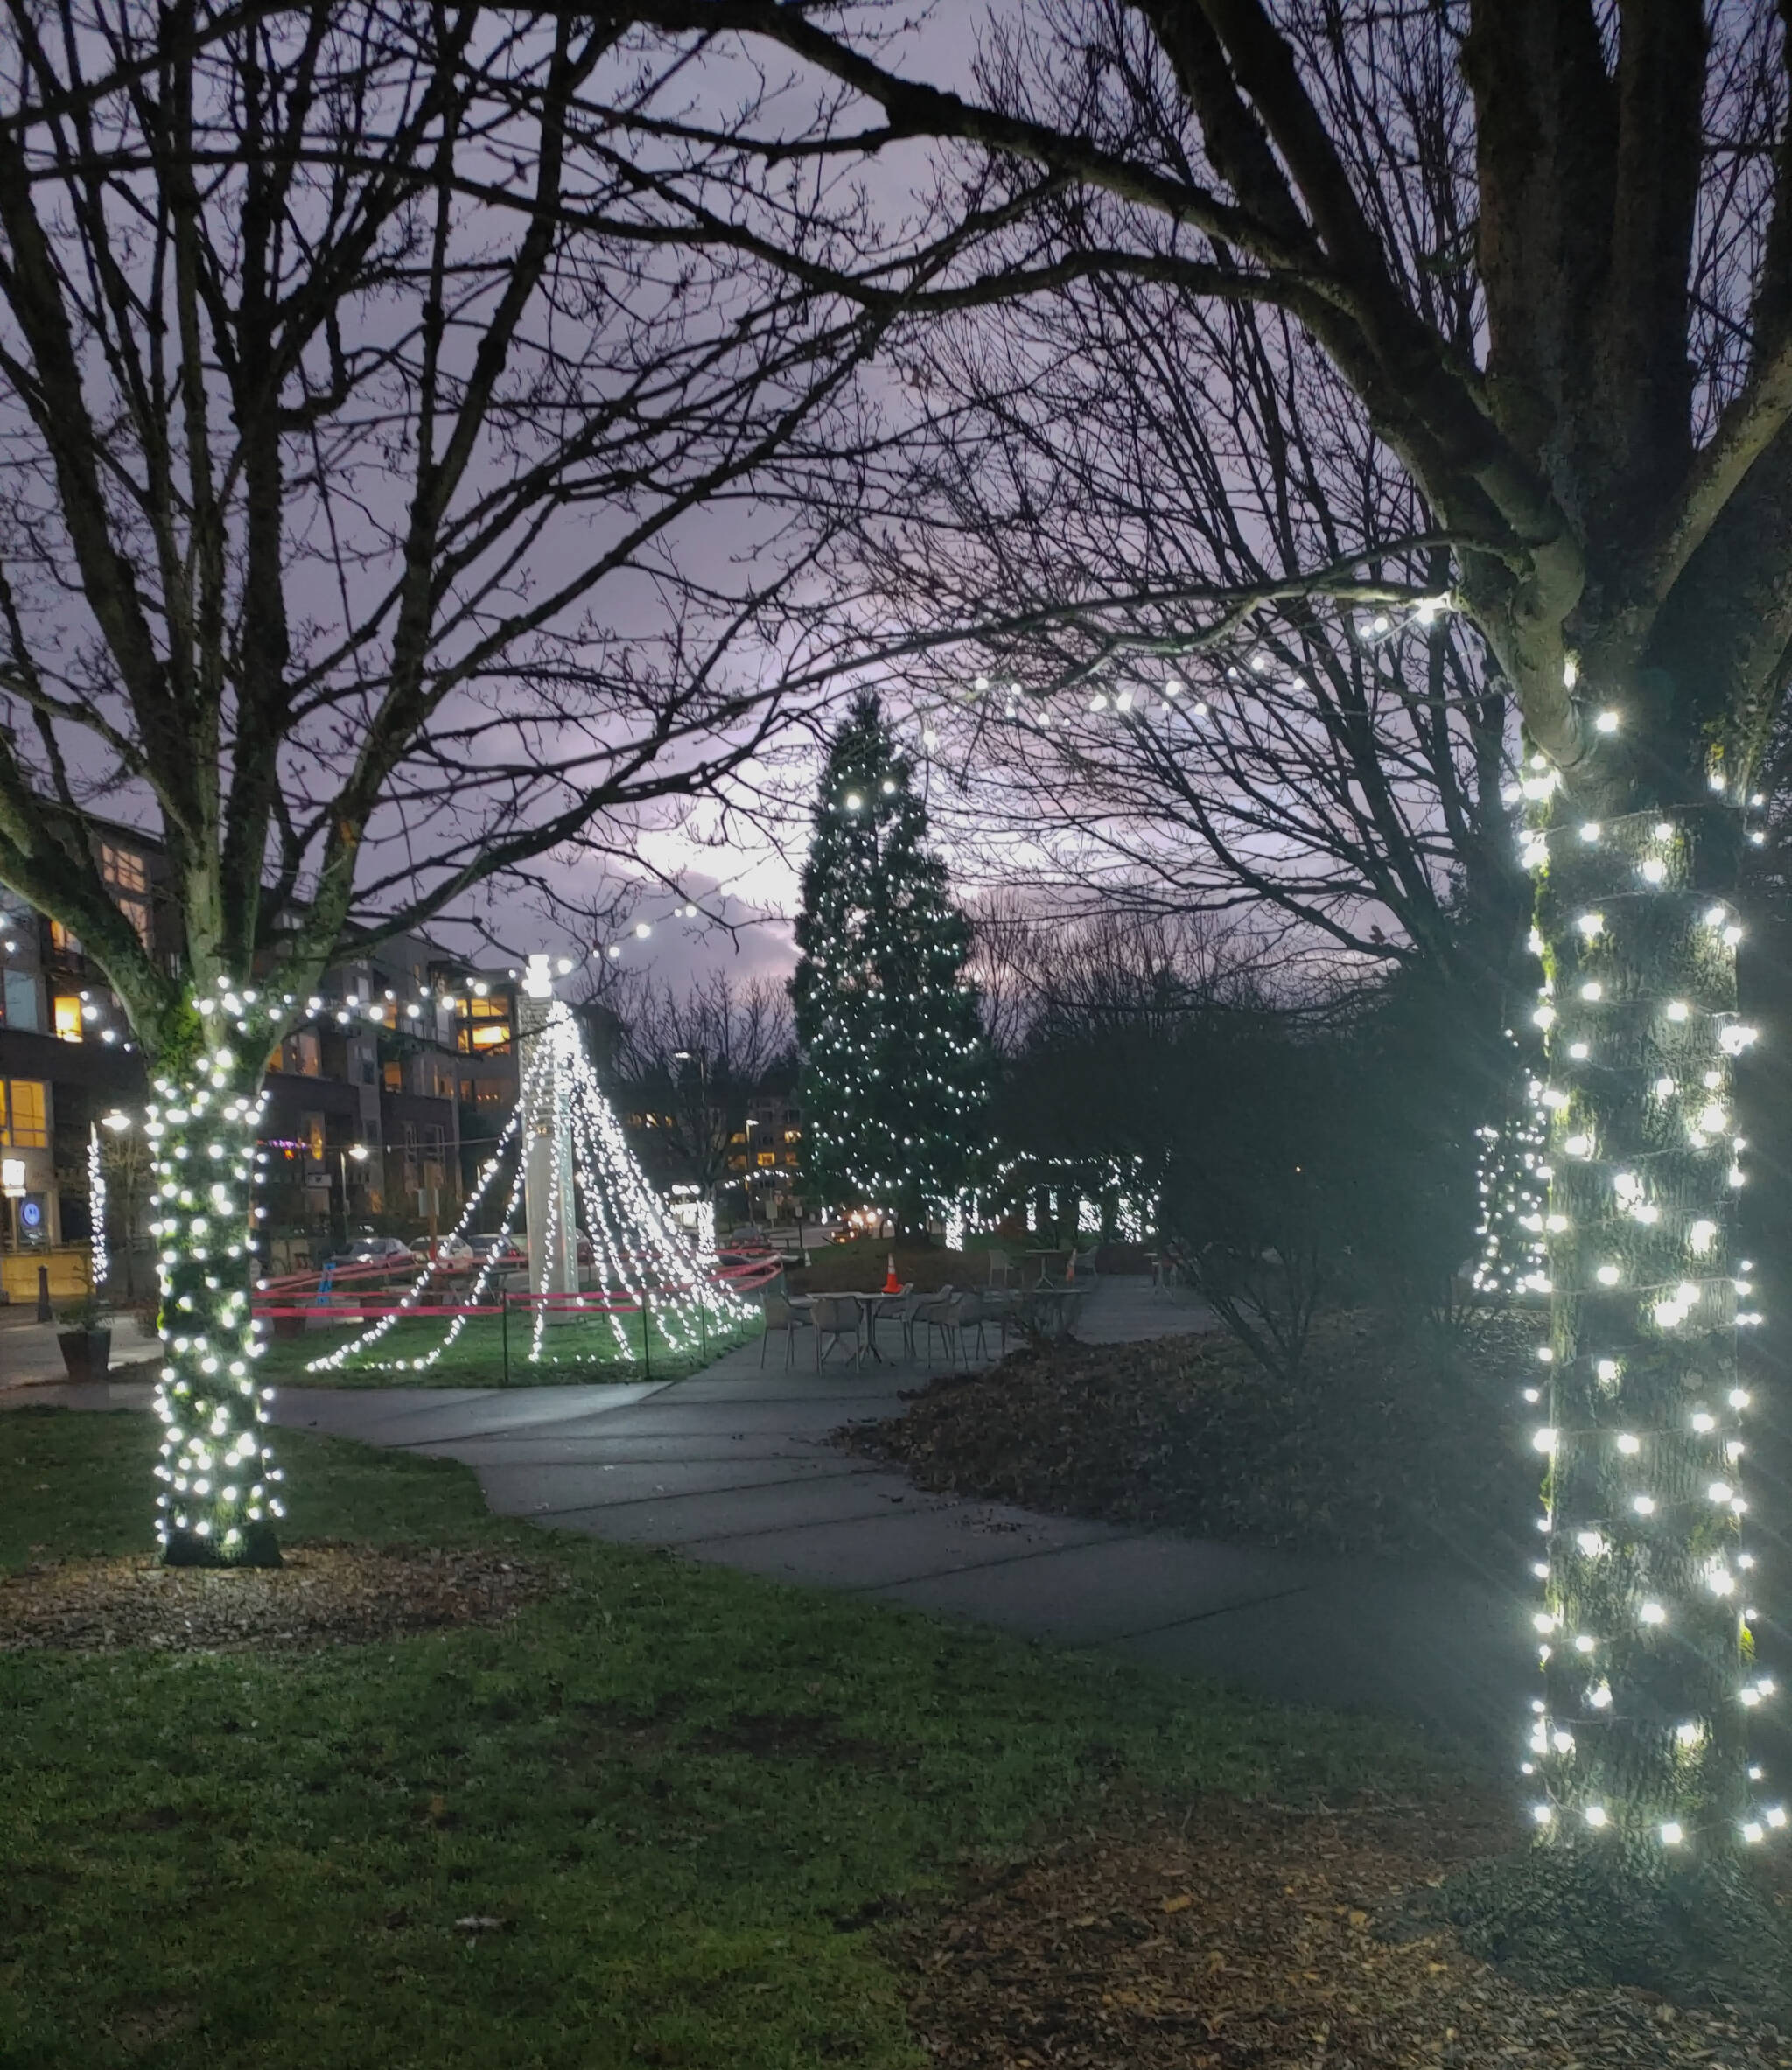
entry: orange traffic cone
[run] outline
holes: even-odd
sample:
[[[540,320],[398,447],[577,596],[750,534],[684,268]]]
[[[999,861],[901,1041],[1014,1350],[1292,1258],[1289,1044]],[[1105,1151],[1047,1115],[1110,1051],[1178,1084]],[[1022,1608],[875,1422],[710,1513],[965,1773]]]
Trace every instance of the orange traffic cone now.
[[[896,1269],[893,1251],[889,1255],[887,1276],[883,1291],[887,1294],[893,1294],[900,1291],[900,1284]]]

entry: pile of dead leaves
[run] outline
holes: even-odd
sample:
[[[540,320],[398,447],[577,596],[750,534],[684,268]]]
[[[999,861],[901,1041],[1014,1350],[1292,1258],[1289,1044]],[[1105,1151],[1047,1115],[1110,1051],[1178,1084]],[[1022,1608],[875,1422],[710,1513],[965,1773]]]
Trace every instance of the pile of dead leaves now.
[[[1457,2065],[1466,2070],[1786,2070],[1792,2063],[1792,2039],[1725,2005],[1685,2009],[1627,1988],[1534,1994],[1463,1953],[1446,1928],[1418,1939],[1388,1928],[1403,1917],[1402,1894],[1516,1838],[1491,1808],[1380,1807],[1302,1813],[1212,1797],[1174,1818],[1147,1810],[1012,1871],[984,1876],[954,1915],[899,1937],[912,1979],[911,2018],[928,2050],[951,2070],[1400,2070]]]
[[[110,1651],[132,1647],[169,1650],[304,1649],[367,1641],[442,1626],[499,1624],[564,1580],[553,1569],[483,1549],[439,1549],[311,1542],[288,1552],[280,1569],[223,1570],[164,1568],[141,1556],[71,1560],[0,1576],[0,1650]]]
[[[1461,1557],[1479,1563],[1529,1542],[1536,1498],[1536,1459],[1516,1418],[1522,1387],[1535,1374],[1534,1327],[1492,1332],[1446,1356],[1368,1316],[1344,1315],[1316,1328],[1301,1374],[1292,1381],[1270,1376],[1236,1340],[1218,1334],[1109,1346],[1069,1344],[1022,1350],[985,1372],[932,1381],[901,1416],[841,1431],[837,1441],[855,1450],[902,1463],[922,1486],[1050,1511],[1309,1552]]]

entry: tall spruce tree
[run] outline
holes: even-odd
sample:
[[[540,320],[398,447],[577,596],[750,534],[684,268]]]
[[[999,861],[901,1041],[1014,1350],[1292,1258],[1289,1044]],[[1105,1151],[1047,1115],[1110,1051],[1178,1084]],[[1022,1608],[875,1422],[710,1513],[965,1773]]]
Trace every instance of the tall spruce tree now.
[[[874,694],[861,694],[835,740],[820,785],[795,934],[802,957],[791,986],[802,1059],[803,1162],[807,1186],[834,1204],[892,1212],[903,1234],[924,1231],[928,1206],[947,1201],[966,1184],[985,1136],[988,1063],[976,993],[963,976],[970,937],[966,921],[949,899],[946,866],[926,850],[927,811]]]

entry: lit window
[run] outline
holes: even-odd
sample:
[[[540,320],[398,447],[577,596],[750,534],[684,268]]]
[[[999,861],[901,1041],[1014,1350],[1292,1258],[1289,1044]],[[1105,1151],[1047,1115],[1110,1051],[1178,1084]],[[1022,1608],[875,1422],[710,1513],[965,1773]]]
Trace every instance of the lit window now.
[[[147,865],[142,855],[103,843],[101,847],[101,877],[113,894],[115,904],[130,921],[145,948],[150,947],[150,910],[147,896],[150,888]]]
[[[80,960],[83,954],[79,938],[62,923],[52,920],[49,927],[52,951],[60,957]]]
[[[382,1081],[385,1089],[395,1094],[402,1091],[402,1064],[396,1059],[386,1062],[382,1068]]]
[[[141,855],[102,843],[101,851],[102,879],[115,890],[140,894],[146,893],[150,887],[146,864]]]
[[[507,1000],[477,997],[458,1002],[457,1046],[461,1053],[503,1053],[508,1051],[511,1037],[508,1004]]]
[[[53,1002],[53,1026],[56,1036],[66,1041],[79,1043],[83,1039],[81,1003],[77,996],[58,996]]]
[[[0,1141],[15,1149],[47,1149],[47,1087],[41,1081],[11,1080],[0,1087],[4,1094],[4,1108],[0,1108]]]

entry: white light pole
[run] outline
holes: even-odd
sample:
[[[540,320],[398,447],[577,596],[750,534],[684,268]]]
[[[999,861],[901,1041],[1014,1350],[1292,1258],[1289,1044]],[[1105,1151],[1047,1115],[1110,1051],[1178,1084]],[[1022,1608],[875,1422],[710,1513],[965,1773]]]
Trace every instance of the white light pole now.
[[[350,1240],[347,1166],[351,1157],[357,1165],[365,1164],[370,1153],[367,1145],[357,1143],[351,1145],[340,1147],[338,1156],[341,1204],[341,1241],[346,1248]]]
[[[523,1122],[526,1138],[525,1212],[529,1250],[529,1279],[537,1293],[567,1295],[578,1293],[577,1235],[572,1226],[575,1203],[568,1090],[557,1054],[539,1075],[539,1087]],[[552,961],[546,954],[530,955],[517,1001],[521,1077],[526,1082],[539,1044],[551,1041],[548,1025],[555,1004]],[[556,1192],[560,1213],[552,1211]]]

